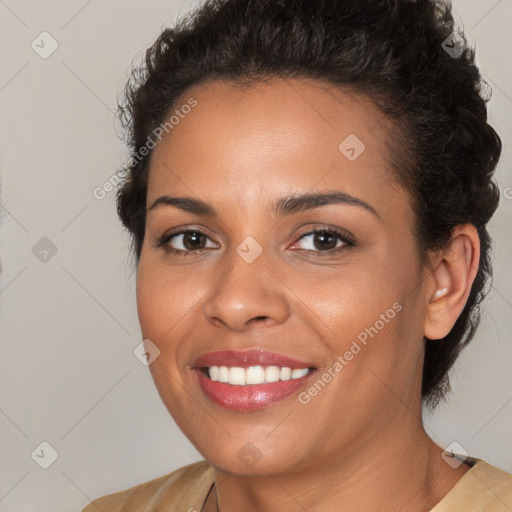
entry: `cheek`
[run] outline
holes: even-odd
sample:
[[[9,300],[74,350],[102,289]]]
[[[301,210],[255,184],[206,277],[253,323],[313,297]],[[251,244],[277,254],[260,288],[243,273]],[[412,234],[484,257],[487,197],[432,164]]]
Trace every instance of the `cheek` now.
[[[158,324],[157,320],[160,316],[161,302],[160,294],[161,290],[158,286],[158,282],[155,278],[155,273],[147,270],[147,265],[146,267],[145,262],[141,257],[137,274],[136,291],[137,308],[140,326],[144,338],[149,338],[153,340],[154,336],[153,333]]]
[[[178,316],[181,313],[180,304],[177,298],[178,294],[166,289],[165,280],[161,272],[153,265],[147,264],[141,260],[137,276],[137,290],[136,294],[138,317],[142,335],[145,339],[149,339],[158,346],[161,352],[165,352],[169,345],[165,342],[167,337],[171,335],[172,331],[172,326],[176,324]]]
[[[144,260],[141,258],[137,275],[137,289],[136,294],[139,323],[143,337],[149,339],[158,346],[164,359],[170,362],[176,360],[177,354],[186,352],[191,334],[201,320],[197,315],[201,315],[204,298],[212,284],[207,278],[202,271],[192,270],[192,266],[171,268],[160,264],[154,259],[148,258]]]
[[[170,272],[156,262],[141,257],[137,274],[137,309],[142,330],[147,332],[158,338],[175,324],[178,318],[182,317],[190,307],[190,294],[185,294],[182,285],[183,279],[179,279],[177,272]],[[188,289],[193,290],[193,286],[191,283]]]
[[[303,310],[297,314],[310,319],[323,334],[333,358],[348,351],[357,352],[357,357],[347,354],[350,359],[389,373],[400,364],[409,365],[417,356],[420,346],[422,324],[420,311],[421,297],[421,280],[414,257],[408,258],[383,250],[376,259],[375,254],[367,260],[363,257],[349,261],[337,268],[319,275],[296,279],[292,288],[296,296],[304,299],[304,306],[297,300],[296,305]]]
[[[358,263],[354,262],[311,275],[291,278],[294,282],[290,286],[296,296],[302,300],[305,306],[304,313],[309,310],[315,314],[308,313],[318,325],[324,326],[327,334],[338,335],[342,338],[353,336],[359,332],[372,325],[403,296],[402,290],[407,279],[405,268],[398,274],[382,260],[378,262]],[[296,301],[297,305],[302,302]]]

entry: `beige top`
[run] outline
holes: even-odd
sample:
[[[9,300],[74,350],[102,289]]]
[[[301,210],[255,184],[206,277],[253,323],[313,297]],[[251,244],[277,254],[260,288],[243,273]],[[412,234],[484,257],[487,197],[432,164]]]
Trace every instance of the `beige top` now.
[[[180,468],[169,474],[153,480],[137,485],[126,490],[98,498],[84,508],[82,512],[200,512],[214,481],[215,474],[214,467],[204,460]],[[498,468],[480,459],[472,458],[474,463],[451,490],[430,512],[512,512],[512,474]]]

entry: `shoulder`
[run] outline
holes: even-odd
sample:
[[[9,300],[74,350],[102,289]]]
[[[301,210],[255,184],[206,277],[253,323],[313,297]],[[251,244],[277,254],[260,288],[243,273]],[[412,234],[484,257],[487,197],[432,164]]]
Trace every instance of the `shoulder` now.
[[[436,508],[432,512],[451,512],[458,511],[485,512],[510,512],[512,508],[512,474],[481,459],[475,459],[475,464],[460,480]]]
[[[186,512],[199,511],[201,508],[210,488],[214,481],[214,469],[205,459],[182,467],[164,476],[137,485],[122,491],[107,495],[96,499],[84,508],[81,512],[95,512],[99,510],[107,512],[139,512],[164,509],[169,511],[178,510]]]
[[[512,508],[512,474],[488,463],[482,459],[474,468],[474,483],[480,487],[482,492],[489,499],[485,503],[485,508],[481,509],[484,511],[498,511],[503,510],[510,511]]]

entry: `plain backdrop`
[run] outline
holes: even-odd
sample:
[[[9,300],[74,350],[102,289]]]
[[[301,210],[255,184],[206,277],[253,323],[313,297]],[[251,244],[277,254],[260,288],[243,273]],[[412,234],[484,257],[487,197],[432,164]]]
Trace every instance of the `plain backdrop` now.
[[[116,131],[113,111],[134,57],[150,45],[164,27],[199,3],[191,0],[88,0],[0,0],[0,120],[0,176],[2,186],[0,248],[3,271],[0,282],[0,509],[6,512],[67,512],[80,509],[93,498],[146,481],[202,458],[173,422],[155,390],[149,371],[132,353],[141,341],[135,303],[134,273],[127,236],[116,216],[113,191],[96,200],[93,190],[104,183],[126,161],[126,153]],[[495,241],[495,277],[478,334],[452,372],[453,391],[446,403],[424,419],[430,434],[443,447],[455,441],[471,454],[512,472],[512,284],[510,263],[512,256],[512,74],[510,63],[512,44],[512,0],[454,0],[457,17],[477,51],[477,61],[493,92],[489,108],[490,120],[505,144],[496,177],[503,197],[489,228]]]

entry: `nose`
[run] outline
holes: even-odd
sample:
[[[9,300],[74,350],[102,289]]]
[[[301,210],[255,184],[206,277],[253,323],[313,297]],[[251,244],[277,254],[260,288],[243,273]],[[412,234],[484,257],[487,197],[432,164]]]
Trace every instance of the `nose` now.
[[[207,320],[217,326],[240,332],[260,324],[268,327],[285,322],[289,316],[290,310],[285,284],[276,276],[277,272],[268,268],[265,251],[252,263],[247,262],[234,250],[218,278],[217,283],[212,287],[204,303],[203,312]]]

